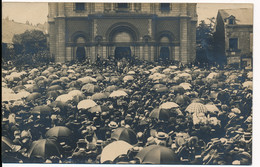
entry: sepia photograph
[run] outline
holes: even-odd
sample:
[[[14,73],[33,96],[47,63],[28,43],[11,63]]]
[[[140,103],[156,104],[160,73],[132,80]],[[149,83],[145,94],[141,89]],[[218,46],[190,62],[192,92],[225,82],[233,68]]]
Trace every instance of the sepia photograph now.
[[[61,165],[74,164],[115,164],[140,165],[144,164],[191,165],[253,165],[253,152],[258,148],[252,147],[253,134],[253,51],[257,47],[254,43],[254,3],[213,3],[170,1],[155,2],[121,1],[115,2],[103,1],[76,1],[16,2],[2,1],[2,94],[1,143],[2,151],[1,156],[2,164],[8,165],[25,164],[57,164]]]

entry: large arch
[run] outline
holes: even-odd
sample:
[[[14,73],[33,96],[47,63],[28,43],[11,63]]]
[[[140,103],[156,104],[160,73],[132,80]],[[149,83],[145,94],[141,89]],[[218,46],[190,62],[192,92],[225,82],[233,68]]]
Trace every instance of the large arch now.
[[[173,33],[169,31],[162,31],[158,33],[156,37],[157,42],[161,42],[160,41],[163,37],[167,37],[169,39],[169,43],[172,43],[174,40],[175,39]]]
[[[133,42],[138,40],[139,38],[139,33],[137,28],[133,25],[129,23],[125,22],[120,22],[115,24],[114,24],[110,27],[109,28],[107,31],[106,35],[109,42],[113,42],[114,36],[119,33],[121,32],[125,32],[131,35],[131,37],[133,41]]]
[[[77,39],[80,37],[84,38],[85,41],[88,42],[90,41],[89,37],[85,32],[81,31],[78,31],[74,33],[71,35],[70,41],[74,43],[77,43]]]

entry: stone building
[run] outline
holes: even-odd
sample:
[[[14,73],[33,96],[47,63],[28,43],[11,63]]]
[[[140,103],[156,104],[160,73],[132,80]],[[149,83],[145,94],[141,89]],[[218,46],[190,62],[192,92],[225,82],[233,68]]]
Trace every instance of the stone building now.
[[[240,8],[238,9],[223,9],[219,10],[217,15],[216,32],[215,39],[216,37],[217,45],[218,49],[217,49],[219,56],[226,56],[227,64],[232,64],[237,66],[246,67],[252,67],[252,59],[253,37],[253,9],[245,8]]]
[[[49,3],[49,12],[48,16],[49,30],[48,29],[49,37],[50,51],[56,62],[62,62],[74,60],[82,61],[88,57],[92,62],[96,60],[97,56],[105,59],[111,56],[118,58],[134,56],[136,58],[149,61],[155,61],[159,59],[180,61],[183,63],[188,63],[194,61],[196,56],[196,29],[197,21],[196,4],[192,3]]]

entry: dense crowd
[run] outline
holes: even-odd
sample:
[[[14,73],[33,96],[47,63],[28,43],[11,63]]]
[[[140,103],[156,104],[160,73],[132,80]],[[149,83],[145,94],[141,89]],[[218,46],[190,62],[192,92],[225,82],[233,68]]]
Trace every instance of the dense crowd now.
[[[36,68],[24,67],[17,69],[9,65],[2,68],[2,162],[11,163],[102,163],[135,164],[217,164],[225,165],[230,164],[251,164],[252,156],[252,71],[238,69],[211,67],[200,67],[192,65],[154,63],[142,61],[121,59],[123,60],[105,61],[98,60],[94,65],[88,62],[71,64],[67,63],[53,63]]]

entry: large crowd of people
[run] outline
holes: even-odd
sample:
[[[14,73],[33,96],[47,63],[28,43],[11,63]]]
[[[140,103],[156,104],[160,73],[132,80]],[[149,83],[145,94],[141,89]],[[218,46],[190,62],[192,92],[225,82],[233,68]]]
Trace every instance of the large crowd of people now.
[[[209,164],[218,165],[241,164],[251,164],[252,156],[252,71],[239,69],[185,65],[178,63],[149,62],[137,60],[130,60],[123,59],[111,61],[99,61],[94,64],[88,62],[82,63],[52,63],[35,68],[25,67],[18,69],[9,65],[2,68],[2,162],[7,163],[90,163],[121,164]]]

